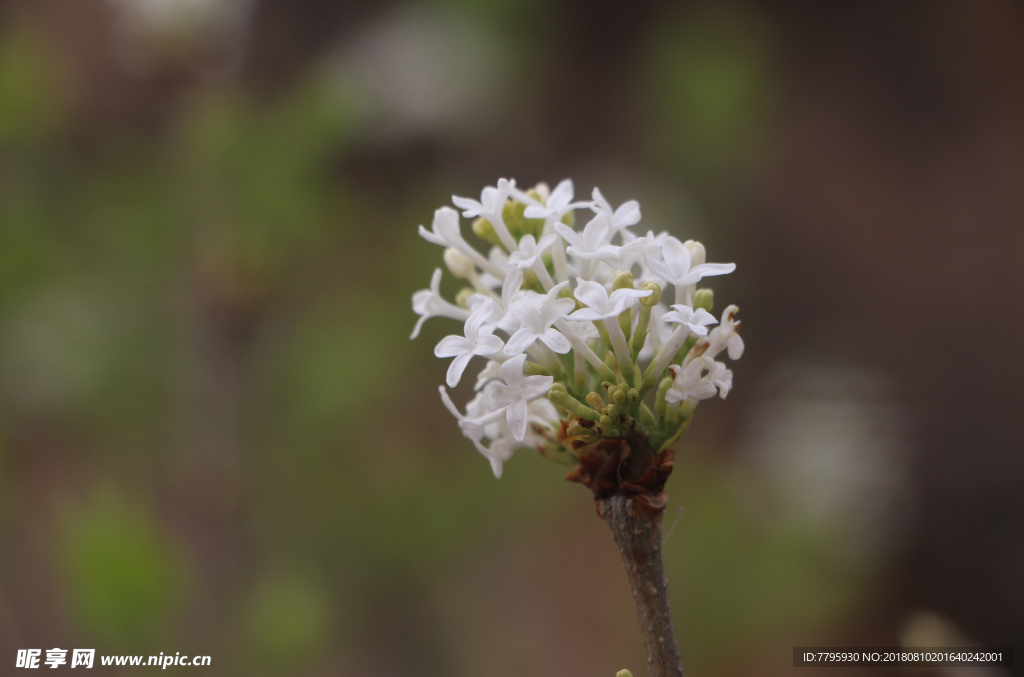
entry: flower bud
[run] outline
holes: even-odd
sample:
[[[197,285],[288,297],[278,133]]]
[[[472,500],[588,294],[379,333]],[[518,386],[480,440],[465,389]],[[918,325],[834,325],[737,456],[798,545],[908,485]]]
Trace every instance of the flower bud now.
[[[634,283],[632,273],[628,271],[618,271],[615,275],[613,281],[613,290],[624,289],[634,289]]]
[[[684,243],[684,245],[689,251],[691,259],[691,268],[695,266],[704,264],[706,261],[706,254],[704,246],[700,242],[689,240]]]
[[[661,288],[655,281],[649,281],[644,283],[641,289],[645,291],[649,290],[652,292],[649,296],[639,298],[639,301],[642,307],[647,308],[652,308],[660,302],[661,292]]]
[[[468,308],[468,299],[477,292],[469,287],[464,287],[456,293],[455,301],[457,305],[463,308]]]
[[[590,392],[585,398],[588,404],[596,409],[600,408],[604,406],[604,402],[598,393],[594,392]]]
[[[446,265],[454,276],[461,279],[469,279],[476,273],[476,266],[463,254],[456,249],[450,247],[444,250],[443,258]]]
[[[531,189],[527,191],[527,195],[537,200],[542,204],[546,205],[550,195],[550,187],[544,182],[540,182]]]
[[[478,217],[472,224],[472,230],[476,236],[494,246],[504,248],[499,239],[491,223],[483,217]]]
[[[696,308],[701,308],[709,312],[712,312],[714,299],[713,290],[706,288],[696,290],[694,306]]]
[[[622,669],[624,670],[621,670],[616,673],[616,677],[633,677],[632,673],[628,670],[626,669]]]

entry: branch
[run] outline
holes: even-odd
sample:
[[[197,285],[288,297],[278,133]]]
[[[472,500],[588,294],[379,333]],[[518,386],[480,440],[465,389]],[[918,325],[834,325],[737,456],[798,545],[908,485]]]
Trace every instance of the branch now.
[[[597,501],[599,514],[605,519],[612,531],[614,539],[619,548],[632,592],[644,645],[648,655],[648,670],[650,677],[682,677],[683,673],[677,639],[674,631],[661,552],[661,510],[653,510],[631,498],[617,494]]]

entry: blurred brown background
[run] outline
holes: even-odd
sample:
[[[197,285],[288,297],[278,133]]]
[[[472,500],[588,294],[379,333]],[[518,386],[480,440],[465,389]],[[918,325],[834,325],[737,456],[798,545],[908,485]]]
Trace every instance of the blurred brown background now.
[[[730,399],[705,403],[678,451],[665,527],[685,508],[664,550],[685,666],[699,675],[790,675],[792,646],[981,643],[1024,648],[1024,361],[1020,346],[1024,326],[1024,5],[1006,0],[886,3],[446,0],[387,2],[319,0],[9,0],[0,3],[0,666],[10,675],[17,648],[96,648],[98,654],[210,653],[213,667],[177,670],[220,675],[611,675],[624,666],[643,675],[644,657],[621,564],[588,494],[536,454],[521,450],[498,482],[437,400],[445,366],[431,348],[452,326],[433,319],[412,343],[410,293],[426,286],[442,252],[415,235],[437,207],[507,175],[524,185],[573,177],[579,197],[597,184],[614,203],[639,198],[647,227],[705,241],[713,261],[736,261],[739,270],[714,284],[719,304],[739,304],[747,346]]]

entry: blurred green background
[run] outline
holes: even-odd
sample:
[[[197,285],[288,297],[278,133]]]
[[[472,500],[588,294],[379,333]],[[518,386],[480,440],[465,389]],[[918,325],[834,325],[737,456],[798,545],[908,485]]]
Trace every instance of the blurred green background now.
[[[517,676],[643,674],[645,659],[619,556],[587,493],[536,453],[520,450],[497,482],[436,397],[446,366],[431,349],[453,326],[437,318],[411,343],[410,295],[426,285],[442,254],[415,233],[452,194],[471,195],[505,175],[524,185],[573,177],[580,198],[598,184],[614,203],[639,198],[647,227],[706,242],[714,261],[737,261],[738,272],[714,284],[719,302],[740,304],[748,348],[729,401],[707,402],[679,446],[666,517],[665,559],[685,666],[699,675],[789,675],[793,645],[895,646],[909,637],[1022,647],[1024,545],[1021,320],[1024,229],[1024,9],[1008,1],[835,5],[788,2],[641,2],[221,0],[0,1],[0,661],[10,665],[18,648],[96,648],[98,654],[209,653],[212,667],[179,669],[221,675]]]

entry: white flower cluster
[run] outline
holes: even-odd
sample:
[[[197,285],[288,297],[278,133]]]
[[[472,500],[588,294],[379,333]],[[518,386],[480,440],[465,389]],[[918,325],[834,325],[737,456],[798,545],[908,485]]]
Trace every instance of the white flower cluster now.
[[[523,192],[509,179],[483,189],[480,200],[452,197],[464,217],[473,219],[472,233],[491,246],[486,257],[463,237],[458,211],[447,206],[436,210],[431,231],[420,225],[420,236],[445,248],[444,260],[450,272],[467,283],[452,303],[440,296],[441,268],[435,270],[429,288],[413,294],[413,309],[420,317],[410,337],[415,339],[427,318],[445,317],[465,323],[462,334],[444,337],[435,348],[436,357],[453,358],[447,372],[447,385],[455,388],[474,355],[487,360],[475,380],[476,395],[461,413],[441,385],[440,395],[467,438],[490,462],[496,478],[501,476],[503,464],[519,446],[533,446],[549,457],[573,461],[576,450],[606,438],[646,435],[655,449],[671,445],[682,431],[697,401],[730,392],[733,373],[715,358],[724,350],[733,361],[744,352],[734,306],[727,307],[715,329],[710,289],[696,289],[702,278],[733,272],[735,265],[706,263],[704,246],[694,241],[682,242],[666,233],[638,235],[631,229],[642,219],[638,202],[630,200],[614,210],[595,187],[591,201],[574,201],[573,182],[564,179],[552,192],[544,183]],[[594,212],[582,231],[573,230],[576,209]],[[663,286],[674,288],[672,309],[661,302]],[[651,391],[653,410],[643,399]]]

